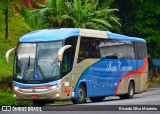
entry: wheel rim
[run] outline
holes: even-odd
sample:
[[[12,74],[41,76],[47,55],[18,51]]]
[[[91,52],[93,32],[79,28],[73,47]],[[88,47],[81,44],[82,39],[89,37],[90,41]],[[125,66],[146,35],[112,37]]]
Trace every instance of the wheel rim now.
[[[84,98],[84,93],[82,89],[80,87],[78,90],[78,97],[79,101],[82,101]]]

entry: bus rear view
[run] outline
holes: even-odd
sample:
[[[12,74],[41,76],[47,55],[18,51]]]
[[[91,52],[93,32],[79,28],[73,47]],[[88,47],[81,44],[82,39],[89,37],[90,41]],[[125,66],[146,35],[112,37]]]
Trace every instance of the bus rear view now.
[[[92,102],[102,101],[105,97],[114,95],[118,96],[122,99],[128,98],[132,98],[134,94],[142,92],[147,90],[148,72],[148,64],[146,44],[145,40],[139,38],[135,38],[117,34],[106,31],[93,30],[89,29],[67,28],[61,28],[63,29],[40,30],[29,33],[21,37],[18,44],[16,48],[10,49],[6,54],[6,60],[8,61],[9,54],[15,50],[14,69],[13,76],[14,74],[14,98],[21,100],[25,99],[32,100],[34,105],[38,106],[42,106],[47,103],[52,102],[56,100],[66,100],[71,99],[73,103],[78,104],[86,102],[86,97],[89,97]]]

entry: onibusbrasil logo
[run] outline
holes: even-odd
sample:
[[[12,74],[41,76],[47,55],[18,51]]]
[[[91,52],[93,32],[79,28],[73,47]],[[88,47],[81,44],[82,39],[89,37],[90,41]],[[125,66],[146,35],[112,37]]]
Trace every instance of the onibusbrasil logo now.
[[[42,111],[41,107],[22,107],[8,106],[2,106],[2,111]]]

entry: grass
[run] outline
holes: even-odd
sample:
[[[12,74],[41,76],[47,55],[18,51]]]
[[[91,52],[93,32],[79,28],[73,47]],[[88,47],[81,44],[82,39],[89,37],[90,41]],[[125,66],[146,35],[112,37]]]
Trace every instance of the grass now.
[[[0,100],[1,98],[0,103],[0,107],[3,106],[33,106],[32,101],[30,100],[15,100],[13,96],[14,95],[13,92],[9,92],[2,90],[0,90]],[[64,101],[55,101],[54,103],[55,105],[62,104],[71,104],[72,103],[71,100],[68,100]]]
[[[1,90],[0,91],[0,100],[1,98],[0,103],[0,107],[3,106],[7,106],[5,105],[12,106],[32,106],[33,105],[31,101],[18,101],[13,98],[13,92],[8,92]]]
[[[148,87],[152,87],[157,86],[159,85],[160,87],[160,76],[158,76],[158,81],[156,82],[148,82]]]

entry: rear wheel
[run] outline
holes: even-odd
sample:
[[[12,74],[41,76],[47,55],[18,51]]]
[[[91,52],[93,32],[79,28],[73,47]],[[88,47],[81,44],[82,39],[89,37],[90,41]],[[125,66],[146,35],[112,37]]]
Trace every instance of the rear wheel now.
[[[78,89],[78,97],[76,99],[72,99],[72,102],[75,104],[81,104],[85,102],[86,100],[86,90],[82,84],[81,84]]]
[[[128,89],[128,93],[124,95],[120,95],[120,97],[119,95],[120,99],[128,99],[133,98],[133,97],[135,93],[135,88],[133,82],[130,82],[129,85]]]
[[[106,97],[90,97],[90,100],[93,102],[99,102],[104,101],[102,100]]]

